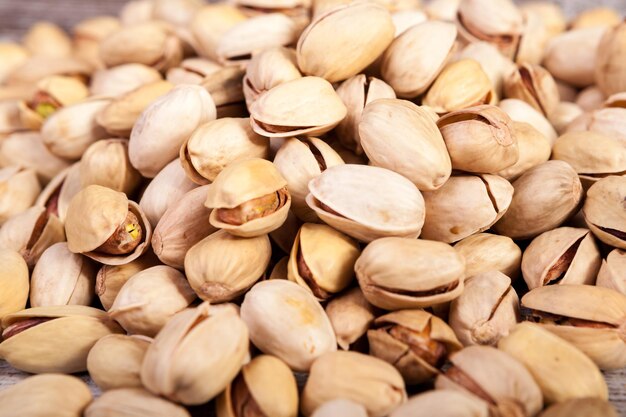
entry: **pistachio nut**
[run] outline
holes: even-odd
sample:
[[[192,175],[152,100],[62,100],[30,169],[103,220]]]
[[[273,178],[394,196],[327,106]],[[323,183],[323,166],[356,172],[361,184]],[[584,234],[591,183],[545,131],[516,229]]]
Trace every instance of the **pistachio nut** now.
[[[187,58],[180,63],[177,67],[171,68],[167,71],[166,80],[173,85],[186,84],[200,84],[204,78],[220,70],[222,66],[212,60],[201,58]]]
[[[20,118],[19,101],[18,99],[4,99],[0,101],[0,134],[10,134],[22,130],[24,127]],[[0,42],[0,54],[1,52],[2,45]]]
[[[598,45],[597,53],[595,63],[595,81],[606,96],[626,90],[626,78],[624,75],[624,58],[626,54],[626,24],[623,22],[618,25],[606,29]]]
[[[441,319],[423,310],[416,309],[414,310],[399,310],[379,317],[375,320],[371,330],[367,332],[370,354],[391,364],[401,373],[406,383],[411,385],[425,382],[437,375],[450,354],[462,348],[461,344],[450,327]]]
[[[27,99],[33,92],[37,82],[45,77],[53,75],[73,75],[81,77],[89,77],[93,70],[86,62],[74,57],[52,57],[37,55],[39,56],[30,56],[25,60],[21,62],[19,66],[15,67],[11,73],[5,78],[5,84],[24,87],[30,84],[27,95],[21,97]]]
[[[75,194],[79,192],[81,188],[79,167],[79,163],[75,163],[68,168],[63,170],[51,180],[38,197],[34,205],[45,207],[50,214],[58,217],[64,223],[67,211],[69,203]]]
[[[74,39],[74,49],[76,55],[96,69],[104,68],[104,64],[100,56],[100,42],[106,37],[117,30],[121,27],[121,23],[118,18],[110,16],[98,16],[81,20],[78,24],[73,27]]]
[[[217,60],[217,47],[220,40],[227,31],[239,23],[248,19],[241,9],[237,8],[236,5],[228,3],[216,3],[214,4],[206,4],[196,13],[189,26],[191,30],[195,44],[195,48],[200,56],[212,59]]]
[[[560,100],[559,93],[555,81],[546,69],[538,65],[526,64],[521,64],[504,80],[504,92],[507,98],[516,98],[525,101],[534,108],[542,113],[547,117],[554,111]]]
[[[295,50],[280,46],[267,48],[254,54],[250,60],[246,68],[246,73],[243,80],[243,90],[247,105],[250,106],[263,93],[282,83],[303,77],[302,76],[297,66]]]
[[[530,64],[540,64],[544,57],[546,45],[552,37],[545,25],[543,19],[538,15],[531,13],[522,12],[524,19],[522,34],[515,55],[515,62],[519,64],[529,63]]]
[[[609,176],[599,180],[589,188],[583,209],[583,215],[588,226],[596,238],[611,246],[622,249],[626,249],[626,207],[624,203],[626,198],[626,177],[614,176]]]
[[[626,92],[619,92],[621,93],[616,93],[611,95],[607,97],[604,103],[604,107],[609,108],[626,108]]]
[[[19,66],[28,58],[28,52],[22,45],[12,42],[2,42],[0,45],[0,57],[3,57],[0,61],[0,84]]]
[[[622,21],[622,17],[614,10],[608,7],[592,7],[577,14],[569,24],[570,28],[574,30],[577,29],[589,27],[610,27],[618,25]]]
[[[431,390],[409,398],[406,403],[401,405],[390,414],[390,417],[429,417],[436,414],[439,417],[487,417],[491,415],[488,404],[485,402],[461,391],[445,389],[440,389],[436,390]]]
[[[89,306],[93,298],[97,271],[96,265],[87,258],[69,251],[66,242],[59,242],[45,249],[32,272],[30,288],[30,307],[73,304]]]
[[[601,264],[601,256],[592,234],[588,229],[565,227],[561,227],[545,232],[534,238],[523,254],[521,267],[524,279],[529,289],[533,289],[542,286],[557,284],[561,285],[580,284],[594,284],[597,275]]]
[[[278,358],[268,355],[261,355],[256,357],[250,362],[242,367],[240,374],[228,385],[223,393],[218,397],[216,408],[218,417],[243,417],[247,416],[270,417],[296,417],[298,413],[298,390],[295,377],[289,367]]]
[[[109,265],[120,265],[136,259],[146,251],[150,244],[152,229],[150,224],[140,208],[135,202],[129,201],[125,194],[97,185],[91,185],[83,189],[72,198],[68,207],[65,225],[69,250],[74,253],[81,253],[99,262]]]
[[[310,292],[293,282],[279,279],[259,282],[248,291],[241,306],[241,317],[249,329],[251,342],[264,353],[273,355],[284,361],[293,371],[308,371],[315,360],[325,353],[337,350],[336,338],[329,319],[322,307]]]
[[[472,59],[480,63],[482,68],[490,79],[496,94],[500,97],[503,89],[504,78],[514,69],[515,65],[512,60],[502,55],[496,46],[490,43],[483,41],[467,44],[460,52],[457,57],[459,59]]]
[[[607,135],[620,142],[623,146],[626,142],[626,123],[623,121],[626,116],[626,108],[614,107],[608,107],[595,110],[582,114],[572,121],[567,127],[567,132],[590,131]]]
[[[459,296],[463,290],[465,263],[463,258],[448,244],[441,242],[393,237],[378,239],[367,246],[355,264],[355,270],[358,281],[366,299],[372,304],[383,309],[392,310],[407,308],[427,307],[449,301]]]
[[[51,22],[45,21],[41,21],[32,25],[21,41],[30,54],[36,56],[57,57],[62,58],[71,55],[72,51],[72,45],[71,40],[62,28]]]
[[[452,175],[447,182],[439,189],[423,193],[426,209],[426,216],[421,236],[426,239],[442,241],[448,243],[453,243],[476,233],[482,232],[488,229],[506,213],[512,203],[513,193],[513,186],[506,180],[496,175],[485,174]]]
[[[320,406],[329,401],[342,398],[361,404],[366,408],[369,417],[380,417],[385,416],[406,401],[407,396],[403,379],[399,372],[390,364],[380,359],[359,353],[346,351],[327,352],[314,362],[312,367],[301,398],[301,413],[308,417]]]
[[[84,417],[108,417],[112,416],[123,417],[132,417],[142,415],[156,417],[190,417],[189,413],[184,407],[152,394],[140,387],[135,387],[131,388],[123,388],[110,390],[105,392],[91,403],[85,410]]]
[[[416,238],[420,234],[425,216],[424,200],[420,192],[412,182],[397,173],[383,168],[360,165],[345,164],[332,167],[327,169],[309,182],[309,193],[305,201],[324,222],[344,233],[361,241],[368,242],[384,236],[396,236]]]
[[[549,141],[550,145],[552,145],[558,136],[554,128],[545,116],[527,103],[518,99],[504,99],[497,105],[508,114],[513,121],[528,123],[546,137]],[[520,142],[519,137],[517,142]]]
[[[607,97],[597,85],[592,85],[582,90],[577,94],[575,102],[583,111],[587,112],[591,112],[595,110],[599,109],[603,106],[605,101],[606,101]],[[588,114],[580,117],[584,120],[588,119]],[[582,124],[577,122],[572,124],[577,127]]]
[[[514,134],[517,140],[517,145],[519,156],[518,161],[509,167],[498,172],[497,174],[510,181],[514,181],[525,172],[534,167],[550,159],[551,151],[551,144],[544,134],[528,123],[514,121],[512,125]]]
[[[180,311],[186,308],[196,299],[196,295],[181,272],[169,266],[159,265],[140,271],[123,284],[107,314],[115,320],[130,334],[139,334],[154,337],[170,318]]]
[[[0,320],[5,316],[23,310],[26,306],[28,300],[29,286],[29,274],[28,267],[22,256],[18,252],[8,249],[0,249],[0,262],[3,266],[0,276],[0,287],[2,290],[0,293]]]
[[[41,375],[31,376],[16,384],[0,391],[0,414],[6,417],[41,417],[48,416],[52,408],[57,417],[81,417],[84,410],[93,398],[87,385],[78,378],[69,375],[51,374]]]
[[[317,407],[311,416],[312,417],[332,417],[340,415],[344,417],[366,417],[368,416],[366,408],[363,405],[350,400],[342,399],[334,399],[326,402]]]
[[[95,142],[88,147],[82,157],[79,163],[79,169],[82,188],[95,184],[128,194],[132,194],[140,183],[141,179],[141,175],[130,163],[128,155],[128,141],[125,139],[106,139]]]
[[[623,271],[626,271],[626,251],[615,249],[610,252],[605,260],[603,260],[597,278],[596,285],[602,287],[613,289],[621,293],[626,295],[626,280]]]
[[[183,144],[180,149],[179,158],[186,175],[197,184],[203,185],[214,181],[221,171],[230,164],[247,159],[258,158],[266,158],[269,153],[269,140],[252,131],[249,118],[232,118],[226,117],[211,121],[198,127]]]
[[[325,309],[335,333],[339,347],[344,350],[350,350],[351,345],[359,341],[366,333],[375,317],[375,313],[374,308],[365,298],[362,291],[359,287],[355,287],[339,295],[328,302]]]
[[[162,76],[158,71],[148,66],[141,64],[134,63],[130,64],[124,64],[111,68],[99,70],[93,73],[91,80],[90,87],[91,94],[95,96],[108,96],[112,98],[122,96],[142,86],[154,83],[158,81],[162,81]]]
[[[532,1],[520,5],[520,9],[527,15],[531,13],[540,17],[547,32],[549,37],[552,38],[560,34],[566,30],[567,22],[562,8],[560,5],[552,3],[540,1]]]
[[[473,276],[465,280],[465,289],[458,298],[451,301],[448,322],[463,345],[495,345],[500,338],[507,335],[520,319],[519,304],[519,299],[515,290],[511,285],[511,279],[499,271],[490,270]]]
[[[249,115],[245,109],[243,87],[243,77],[245,72],[242,68],[236,67],[223,67],[203,79],[200,84],[211,96],[217,108],[217,118],[230,117],[245,117]]]
[[[389,169],[402,175],[410,180],[422,191],[437,189],[445,183],[451,174],[451,166],[450,157],[441,134],[430,114],[422,108],[408,101],[395,99],[379,99],[367,105],[363,111],[358,127],[361,145],[372,165]],[[422,162],[416,164],[417,159]]]
[[[101,338],[109,334],[122,332],[121,328],[107,317],[106,312],[91,307],[71,305],[69,306],[53,306],[29,308],[6,316],[2,319],[3,340],[0,344],[0,356],[16,369],[31,373],[71,373],[85,371],[87,355],[92,346]]]
[[[465,276],[469,278],[482,273],[490,271],[498,271],[509,277],[514,281],[519,275],[522,256],[522,252],[518,245],[509,237],[486,233],[477,233],[463,239],[455,244],[454,248],[465,260]]]
[[[329,82],[319,77],[301,77],[275,86],[258,97],[249,108],[252,128],[257,134],[268,137],[290,137],[300,135],[320,135],[331,130],[344,119],[347,113],[346,107]]]
[[[206,302],[194,308],[183,310],[170,319],[147,350],[142,366],[141,379],[144,386],[153,393],[183,404],[190,405],[202,404],[209,401],[223,391],[236,376],[249,355],[248,329],[240,317],[235,306],[228,304],[211,306]]]
[[[539,415],[539,417],[581,417],[595,415],[609,417],[618,417],[618,414],[612,404],[607,401],[596,398],[580,398],[578,399],[573,399],[552,405]]]
[[[0,226],[12,217],[30,208],[35,202],[41,190],[40,184],[37,178],[36,172],[32,169],[25,169],[18,166],[14,165],[5,167],[0,169]]]
[[[578,119],[583,113],[582,108],[575,103],[564,101],[561,96],[561,101],[554,109],[550,116],[550,121],[558,133],[561,134],[565,133],[569,126],[573,121]],[[563,93],[559,92],[560,96]]]
[[[498,233],[516,239],[526,239],[534,237],[543,232],[556,228],[578,211],[583,197],[583,189],[577,174],[570,165],[563,161],[547,161],[528,170],[513,182],[514,194],[508,210],[494,226],[494,230]]]
[[[509,335],[501,339],[497,347],[522,363],[531,374],[540,388],[546,403],[550,404],[574,398],[594,397],[607,400],[608,396],[608,391],[605,380],[598,368],[591,359],[573,345],[535,323],[524,322],[516,325]],[[568,286],[551,286],[535,289],[541,291],[564,288]]]
[[[129,157],[132,164],[143,176],[152,178],[171,161],[177,157],[180,147],[197,127],[216,118],[215,105],[209,93],[200,86],[192,85],[180,85],[151,103],[142,113],[132,130],[129,142]],[[180,120],[172,124],[171,120]]]
[[[450,360],[452,365],[442,374],[438,376],[434,386],[438,389],[453,389],[473,396],[489,403],[495,415],[535,416],[543,406],[542,392],[531,371],[524,367],[524,362],[519,362],[513,357],[493,347],[487,346],[470,346],[452,355]]]

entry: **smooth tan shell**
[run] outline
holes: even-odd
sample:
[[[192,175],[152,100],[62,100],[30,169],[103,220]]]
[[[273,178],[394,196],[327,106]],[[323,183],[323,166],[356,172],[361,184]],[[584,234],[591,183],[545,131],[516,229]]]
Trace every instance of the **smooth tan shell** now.
[[[79,165],[81,184],[83,188],[93,184],[99,185],[131,195],[139,184],[142,178],[138,171],[131,165],[128,156],[128,141],[124,139],[108,139],[98,141],[89,146],[81,158]]]
[[[355,287],[339,295],[331,300],[326,306],[325,310],[333,327],[339,347],[344,350],[349,350],[351,344],[355,342],[365,335],[375,316],[374,308],[365,298],[362,291],[359,287]]]
[[[0,249],[0,264],[3,265],[0,275],[0,311],[0,320],[5,316],[23,310],[26,306],[28,300],[29,286],[29,273],[27,264],[19,253],[13,250],[7,249]]]
[[[522,252],[518,245],[509,237],[486,233],[477,233],[466,238],[458,242],[454,245],[454,249],[462,255],[466,262],[465,274],[467,278],[491,270],[497,270],[514,280],[519,276],[522,257]]]
[[[619,417],[613,405],[608,401],[595,398],[582,398],[580,399],[573,399],[552,405],[545,410],[539,417],[581,417],[595,415],[607,417]]]
[[[243,80],[243,90],[246,100],[247,105],[250,106],[258,97],[262,93],[282,83],[302,77],[296,62],[296,54],[294,49],[281,47],[268,48],[253,54],[251,59],[246,68],[246,74]]]
[[[566,133],[573,132],[584,132],[589,131],[599,133],[609,137],[614,140],[618,141],[623,147],[626,140],[626,108],[616,107],[606,107],[589,110],[586,112],[581,111],[578,116],[567,125]],[[621,155],[624,151],[619,151],[618,154]],[[615,149],[614,146],[608,145]]]
[[[41,190],[41,187],[37,178],[35,170],[29,169],[22,169],[18,166],[10,166],[0,169],[0,225],[15,215],[20,213],[26,210],[34,204]]]
[[[606,259],[602,261],[599,273],[598,273],[596,285],[613,289],[621,293],[626,295],[626,275],[624,275],[624,271],[626,271],[626,252],[619,249],[615,249],[610,252]]]
[[[608,232],[602,229],[608,228],[619,232],[623,232],[625,228],[626,210],[624,206],[624,199],[626,195],[626,177],[610,176],[600,180],[589,188],[583,209],[583,214],[587,225],[597,238],[608,245],[622,249],[626,249],[626,240]]]
[[[435,412],[438,417],[487,417],[490,415],[488,403],[460,391],[439,389],[429,391],[410,397],[406,403],[400,406],[390,414],[390,417],[431,417]]]
[[[607,96],[616,93],[626,90],[626,79],[624,76],[624,57],[626,54],[626,24],[622,23],[606,30],[598,45],[595,68],[595,80],[600,88]]]
[[[150,84],[158,81],[162,81],[162,76],[158,71],[146,65],[135,63],[121,65],[111,68],[97,70],[92,74],[90,84],[90,91],[93,96],[105,96],[113,98],[124,95],[144,85]]]
[[[508,114],[514,121],[527,123],[533,126],[549,140],[551,146],[558,136],[554,128],[544,115],[522,100],[514,99],[506,99],[499,102],[498,106]]]
[[[496,173],[509,181],[514,181],[526,171],[550,159],[551,151],[551,144],[549,139],[535,127],[528,123],[514,121],[512,125],[515,136],[517,140],[518,155],[518,159],[516,163]]]
[[[94,400],[85,410],[84,417],[106,417],[110,416],[125,417],[132,417],[142,415],[154,417],[190,417],[189,413],[184,407],[152,394],[140,387],[134,388],[126,388],[116,389],[104,392],[101,396]]]
[[[52,214],[54,214],[64,223],[69,204],[74,195],[81,190],[80,179],[79,164],[75,163],[68,168],[62,171],[50,181],[40,194],[35,204],[44,207],[49,207],[56,204],[56,210],[52,210]],[[58,198],[55,194],[58,193]]]
[[[311,417],[334,417],[338,415],[345,417],[368,417],[367,411],[363,405],[350,400],[342,399],[336,399],[328,401],[316,408]]]

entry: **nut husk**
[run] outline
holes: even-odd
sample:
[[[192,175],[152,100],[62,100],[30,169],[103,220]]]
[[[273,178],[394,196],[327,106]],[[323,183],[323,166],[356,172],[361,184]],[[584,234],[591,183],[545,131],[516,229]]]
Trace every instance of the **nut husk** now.
[[[104,392],[101,396],[94,400],[85,410],[84,417],[128,417],[141,416],[164,417],[190,417],[189,412],[182,406],[166,400],[150,393],[142,388],[138,387],[136,388],[126,388],[116,389]]]
[[[454,249],[461,254],[465,261],[465,274],[467,278],[492,270],[498,271],[511,278],[513,281],[519,276],[522,257],[522,251],[511,238],[494,234],[486,233],[476,233],[458,242],[454,245]]]

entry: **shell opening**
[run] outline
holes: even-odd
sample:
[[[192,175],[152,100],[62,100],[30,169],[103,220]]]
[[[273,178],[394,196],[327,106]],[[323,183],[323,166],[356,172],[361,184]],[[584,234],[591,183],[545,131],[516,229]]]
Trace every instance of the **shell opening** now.
[[[547,114],[534,83],[533,77],[528,67],[526,66],[522,66],[518,69],[524,87],[531,96],[540,109],[543,114]]]
[[[242,374],[240,373],[233,382],[231,390],[231,401],[234,413],[233,414],[234,417],[267,417],[265,413],[261,409],[250,392]]]
[[[538,310],[532,310],[528,318],[529,320],[538,323],[565,326],[604,329],[608,328],[613,329],[618,328],[618,326],[604,322],[588,320],[550,313]]]
[[[495,400],[486,392],[482,388],[474,379],[458,367],[453,365],[445,371],[444,375],[449,379],[461,386],[471,393],[482,399],[487,402],[493,405],[497,404]]]
[[[555,261],[547,272],[543,281],[543,285],[558,284],[563,278],[567,272],[574,258],[581,243],[585,236],[583,236],[575,242]]]
[[[218,208],[216,212],[217,217],[221,222],[239,226],[250,221],[271,215],[277,211],[285,205],[288,199],[288,192],[285,186],[277,191],[245,202],[233,208]]]
[[[123,222],[117,227],[113,233],[101,246],[96,249],[97,252],[113,255],[123,255],[133,252],[139,245],[143,237],[143,229],[136,214],[129,210]]]
[[[26,330],[48,321],[56,319],[56,317],[36,317],[34,318],[25,318],[18,321],[12,324],[5,329],[2,333],[2,339],[6,341],[10,338]]]
[[[499,34],[497,35],[490,35],[480,31],[479,28],[474,26],[470,24],[465,20],[460,12],[457,12],[457,18],[458,22],[466,31],[479,40],[487,42],[496,45],[497,48],[501,49],[507,49],[512,46],[516,48],[519,41],[519,36]]]
[[[332,294],[326,291],[318,285],[312,272],[308,266],[302,252],[301,246],[299,246],[297,254],[297,265],[298,273],[305,282],[309,288],[312,292],[314,296],[320,299],[325,299],[329,298]]]
[[[431,338],[431,325],[430,321],[421,331],[403,326],[397,324],[383,328],[391,337],[407,345],[412,353],[420,358],[433,367],[440,368],[444,364],[448,354],[448,350],[446,344]]]
[[[458,279],[448,284],[437,287],[427,290],[418,291],[397,289],[388,287],[375,285],[378,289],[386,292],[398,295],[414,297],[427,297],[441,294],[445,293],[450,292],[457,288],[460,282]]]
[[[46,92],[42,91],[37,91],[34,95],[32,99],[28,104],[28,107],[34,111],[40,116],[45,119],[62,107],[62,104],[52,96]]]

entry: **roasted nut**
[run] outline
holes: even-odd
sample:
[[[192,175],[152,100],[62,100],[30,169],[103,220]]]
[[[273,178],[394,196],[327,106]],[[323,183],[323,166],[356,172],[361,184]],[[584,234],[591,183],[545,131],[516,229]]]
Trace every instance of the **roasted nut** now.
[[[549,139],[536,128],[528,123],[514,121],[512,125],[514,134],[517,141],[517,145],[519,157],[516,163],[503,170],[496,173],[509,181],[514,181],[526,171],[550,159],[551,151],[551,143]]]
[[[621,293],[626,295],[626,280],[623,272],[626,271],[626,251],[615,249],[609,253],[609,254],[605,260],[603,260],[597,278],[596,285],[613,289]]]
[[[246,68],[246,73],[243,79],[243,90],[248,108],[263,93],[280,84],[303,77],[297,67],[295,50],[283,47],[274,47],[272,48],[267,48],[254,54],[251,59]]]
[[[435,414],[439,417],[455,417],[459,416],[476,417],[486,417],[490,416],[489,406],[485,401],[476,398],[461,391],[442,389],[428,391],[410,398],[406,403],[401,405],[390,414],[390,417],[429,417]]]
[[[559,93],[555,81],[546,69],[538,65],[522,64],[505,79],[504,87],[504,91],[507,98],[515,98],[523,100],[542,113],[547,117],[554,111],[560,100]]]
[[[160,397],[151,394],[143,388],[124,388],[107,391],[91,403],[86,409],[84,413],[84,417],[105,417],[114,415],[120,417],[131,417],[141,415],[147,415],[155,417],[190,417],[189,413],[184,407],[166,400]]]
[[[41,190],[35,171],[31,169],[24,169],[18,166],[10,166],[0,169],[0,186],[2,191],[0,194],[0,226],[12,217],[24,211],[32,206]]]
[[[26,306],[28,300],[29,286],[29,271],[25,261],[19,253],[15,251],[6,249],[0,249],[0,262],[3,266],[0,276],[0,315],[0,321],[5,316],[23,310]]]
[[[581,398],[579,399],[573,399],[552,405],[545,410],[539,417],[581,417],[593,415],[609,417],[619,417],[614,407],[608,401],[595,398]]]
[[[465,261],[465,277],[469,278],[475,275],[493,270],[498,271],[509,277],[514,281],[519,275],[522,256],[522,251],[513,240],[509,237],[486,233],[476,233],[458,242],[454,245],[454,249],[461,254]]]
[[[508,114],[513,121],[527,123],[531,125],[548,139],[551,147],[558,136],[554,128],[545,116],[527,103],[518,99],[504,99],[497,105]]]
[[[592,232],[598,239],[607,244],[622,249],[626,249],[626,207],[625,203],[626,199],[626,177],[610,176],[605,178],[601,179],[589,188],[583,209],[583,213],[585,221]]]
[[[105,187],[131,195],[140,183],[141,176],[130,163],[128,156],[128,141],[124,139],[107,139],[95,142],[87,148],[79,163],[79,168],[81,183],[83,188],[93,184]]]
[[[344,350],[349,350],[350,346],[364,336],[373,321],[375,317],[374,307],[366,300],[361,289],[356,287],[332,299],[327,305],[325,310],[331,323],[335,333],[339,347]]]

